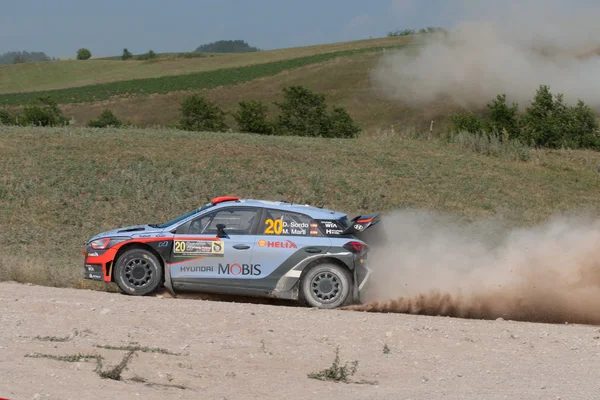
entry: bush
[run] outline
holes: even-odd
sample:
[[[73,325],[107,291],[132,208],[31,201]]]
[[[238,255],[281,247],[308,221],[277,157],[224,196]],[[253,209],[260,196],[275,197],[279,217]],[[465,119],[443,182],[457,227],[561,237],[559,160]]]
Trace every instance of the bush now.
[[[564,103],[562,94],[553,96],[548,86],[542,85],[537,91],[534,99],[530,106],[526,108],[525,112],[521,120],[521,136],[522,140],[536,146],[552,148],[589,148],[600,149],[600,138],[598,134],[599,125],[592,110],[580,99],[575,107],[569,107]]]
[[[77,60],[88,60],[92,55],[89,49],[85,48],[82,48],[77,51]]]
[[[483,131],[487,131],[487,126],[481,117],[475,114],[467,113],[462,113],[450,117],[450,119],[452,124],[450,129],[454,132],[461,132],[478,133]]]
[[[18,117],[20,125],[29,126],[27,125],[44,126],[63,126],[68,123],[68,119],[64,117],[56,102],[49,97],[45,97],[39,97],[37,103],[25,107],[21,115]]]
[[[509,138],[518,138],[520,135],[518,115],[518,104],[514,103],[510,108],[506,103],[506,94],[496,96],[498,97],[492,103],[487,105],[489,112],[489,116],[488,129],[497,133],[506,132]]]
[[[268,106],[262,102],[254,100],[247,101],[239,101],[239,109],[233,116],[236,121],[241,132],[245,132],[261,134],[273,134],[274,132],[273,126],[267,119]]]
[[[149,50],[147,53],[140,55],[137,58],[137,60],[150,60],[156,58],[156,54],[153,50]]]
[[[510,107],[506,104],[506,98],[504,94],[498,96],[492,103],[487,105],[488,113],[486,119],[473,114],[459,114],[450,117],[452,123],[451,132],[468,132],[474,134],[484,133],[488,134],[501,134],[500,140],[516,140],[527,145],[549,148],[584,148],[600,150],[600,142],[599,125],[593,110],[580,100],[576,106],[570,107],[564,103],[562,94],[553,96],[548,86],[542,85],[537,90],[534,99],[521,116],[518,111],[518,105],[513,103]]]
[[[329,133],[330,137],[345,138],[355,138],[362,129],[353,121],[351,117],[345,109],[340,107],[334,107],[330,119],[331,124]]]
[[[121,55],[122,60],[128,60],[132,58],[133,56],[131,52],[126,48],[124,48],[123,50],[122,57]]]
[[[339,137],[343,138],[354,137],[360,131],[359,127],[355,125],[352,119],[344,109],[336,107],[331,115],[327,113],[327,105],[323,94],[313,92],[308,88],[301,86],[291,86],[283,89],[284,95],[284,102],[274,102],[280,109],[275,129],[278,134],[319,137],[326,137],[330,138]]]
[[[180,108],[182,115],[180,122],[180,128],[184,130],[193,131],[201,131],[222,132],[227,130],[228,128],[225,122],[225,112],[217,105],[207,100],[203,97],[195,94],[188,97],[184,100]]]
[[[327,136],[329,121],[326,102],[324,94],[315,93],[303,86],[292,86],[283,88],[284,96],[284,101],[280,103],[275,101],[275,105],[279,107],[280,111],[277,121],[278,127],[282,132],[302,136]]]
[[[16,116],[12,115],[9,111],[4,109],[0,109],[0,125],[16,125]]]
[[[100,115],[97,119],[88,121],[88,127],[102,128],[109,127],[120,127],[124,124],[113,114],[114,113],[106,108]]]

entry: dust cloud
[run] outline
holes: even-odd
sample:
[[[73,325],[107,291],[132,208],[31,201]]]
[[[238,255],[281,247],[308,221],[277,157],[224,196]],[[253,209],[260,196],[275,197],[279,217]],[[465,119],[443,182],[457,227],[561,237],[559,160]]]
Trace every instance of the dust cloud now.
[[[462,21],[451,28],[448,35],[438,34],[427,37],[422,45],[386,55],[371,72],[372,81],[388,96],[418,108],[441,99],[450,99],[457,105],[468,108],[479,108],[495,99],[497,94],[506,93],[508,102],[518,102],[521,108],[527,106],[540,85],[548,85],[554,94],[563,93],[565,102],[572,104],[580,98],[594,108],[600,108],[600,24],[596,23],[600,16],[600,5],[585,1],[533,0],[524,1],[516,0],[498,2],[452,1],[452,9],[440,11],[463,16]]]
[[[530,228],[512,228],[498,219],[468,223],[444,215],[407,210],[384,216],[379,224],[364,239],[371,244],[369,263],[374,272],[362,295],[363,304],[345,308],[355,310],[377,312],[392,312],[483,319],[504,319],[536,322],[600,324],[600,220],[589,215],[556,217],[541,225]]]

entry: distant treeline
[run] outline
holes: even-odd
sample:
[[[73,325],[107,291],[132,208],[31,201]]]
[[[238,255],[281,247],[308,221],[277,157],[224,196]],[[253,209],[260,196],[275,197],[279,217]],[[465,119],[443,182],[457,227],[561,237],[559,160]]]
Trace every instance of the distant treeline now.
[[[44,53],[42,52],[12,51],[14,52],[8,52],[0,55],[0,64],[12,64],[29,62],[33,62],[48,61],[53,60]]]
[[[447,29],[440,27],[425,27],[427,28],[422,28],[418,30],[412,29],[406,29],[389,32],[387,34],[388,37],[403,36],[414,35],[418,34],[439,33],[447,33]]]
[[[235,53],[254,52],[261,51],[255,47],[251,47],[248,43],[243,40],[221,40],[211,43],[202,45],[196,48],[195,52],[212,53]]]

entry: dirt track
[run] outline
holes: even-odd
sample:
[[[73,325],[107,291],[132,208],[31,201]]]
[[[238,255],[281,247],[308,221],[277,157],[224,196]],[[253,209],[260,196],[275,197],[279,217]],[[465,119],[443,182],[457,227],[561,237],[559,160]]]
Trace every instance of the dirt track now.
[[[0,398],[21,399],[166,399],[306,399],[596,399],[600,392],[600,329],[594,326],[537,324],[507,321],[485,321],[393,314],[375,314],[350,311],[330,311],[280,306],[152,297],[138,298],[110,293],[0,283]],[[95,360],[71,362],[25,356],[36,354],[70,356],[78,354],[96,354],[102,356],[102,371],[107,371],[122,360],[128,351],[99,348],[95,346],[127,346],[134,342],[145,348],[160,348],[159,352],[136,351],[120,381],[101,378],[95,371]],[[337,345],[342,363],[358,360],[357,373],[349,379],[362,383],[338,383],[309,379],[307,374],[331,367]],[[35,336],[62,338],[66,341],[41,340]],[[384,343],[390,348],[384,355]]]

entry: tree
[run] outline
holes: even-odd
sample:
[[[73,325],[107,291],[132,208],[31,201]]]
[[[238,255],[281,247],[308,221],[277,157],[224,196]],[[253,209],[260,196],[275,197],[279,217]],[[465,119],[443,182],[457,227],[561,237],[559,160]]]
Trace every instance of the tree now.
[[[275,128],[276,132],[280,134],[334,138],[348,138],[355,137],[361,129],[354,122],[346,110],[340,107],[334,107],[332,113],[328,114],[325,96],[319,93],[315,93],[303,86],[290,86],[283,89],[284,93],[284,101],[280,103],[275,102],[280,110]]]
[[[218,41],[202,45],[196,48],[195,52],[216,53],[232,53],[255,52],[260,50],[255,47],[251,47],[249,44],[242,40],[221,40]]]
[[[114,115],[114,113],[108,109],[105,109],[100,115],[97,119],[89,121],[87,125],[90,127],[102,128],[109,127],[120,127],[124,124]]]
[[[77,51],[77,60],[88,60],[92,55],[89,49],[85,48],[82,48]]]
[[[308,88],[301,86],[291,86],[283,88],[284,96],[284,101],[273,103],[281,110],[277,120],[278,127],[282,129],[283,133],[288,133],[301,136],[324,136],[328,135],[329,121],[326,102],[323,94],[313,92]]]
[[[329,137],[344,138],[353,138],[357,136],[361,129],[353,120],[346,110],[341,107],[334,107],[330,118]]]
[[[132,58],[133,56],[131,52],[126,48],[124,48],[123,51],[122,56],[122,60],[127,60]]]
[[[262,102],[254,100],[239,101],[239,109],[233,116],[237,123],[240,131],[245,132],[263,134],[273,134],[273,127],[267,118],[268,106]]]
[[[200,95],[195,94],[186,98],[183,102],[180,109],[182,116],[180,123],[181,129],[191,131],[198,131],[225,132],[228,128],[225,122],[225,112],[217,105],[207,100]]]
[[[0,64],[4,65],[9,64],[13,64],[31,62],[40,62],[49,61],[50,59],[47,55],[42,52],[13,51],[11,51],[0,55]]]
[[[19,124],[27,126],[29,125],[42,126],[63,126],[68,123],[68,119],[64,117],[56,102],[48,96],[39,96],[36,103],[24,107],[22,114],[18,117],[19,121]]]
[[[497,95],[497,98],[487,105],[489,112],[489,129],[496,131],[496,133],[502,133],[505,129],[510,138],[518,138],[520,135],[518,116],[518,105],[514,102],[510,108],[506,103],[506,94]]]

